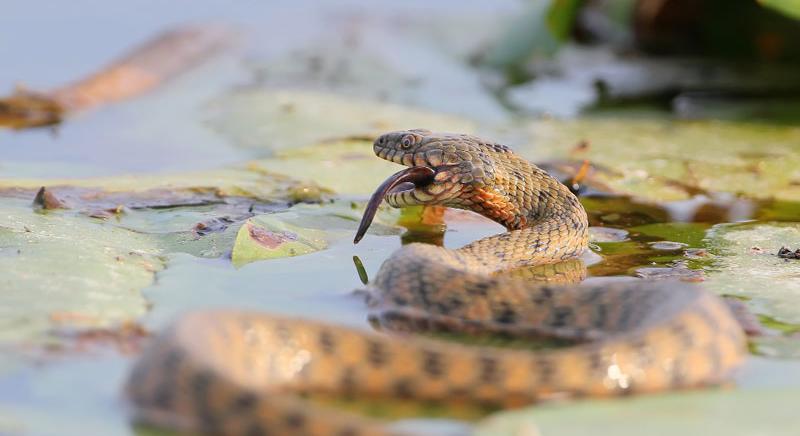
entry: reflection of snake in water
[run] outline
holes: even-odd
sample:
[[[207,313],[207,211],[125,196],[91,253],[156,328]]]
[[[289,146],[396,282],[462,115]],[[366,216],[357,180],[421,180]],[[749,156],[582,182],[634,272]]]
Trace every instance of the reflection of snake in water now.
[[[538,351],[468,346],[429,339],[388,336],[301,320],[238,312],[207,312],[186,315],[155,341],[135,367],[127,387],[139,419],[155,425],[213,433],[341,435],[388,434],[384,423],[304,401],[303,394],[321,393],[362,398],[404,397],[422,400],[466,399],[483,404],[521,405],[557,395],[610,396],[708,385],[723,382],[746,354],[744,334],[721,299],[687,284],[628,282],[605,286],[533,284],[526,280],[491,273],[537,264],[554,263],[581,255],[587,244],[587,216],[577,199],[560,183],[504,146],[466,135],[436,134],[422,129],[384,134],[373,145],[378,156],[411,167],[394,175],[379,188],[368,207],[358,235],[363,235],[381,198],[396,207],[418,204],[436,204],[473,210],[507,226],[508,232],[482,239],[455,251],[424,244],[410,244],[397,251],[383,265],[369,289],[372,318],[386,327],[419,328],[470,332],[485,331],[515,337],[553,337],[580,342],[572,347]]]

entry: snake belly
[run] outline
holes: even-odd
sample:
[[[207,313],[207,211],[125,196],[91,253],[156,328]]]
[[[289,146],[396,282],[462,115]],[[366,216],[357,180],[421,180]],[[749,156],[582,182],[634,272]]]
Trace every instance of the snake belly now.
[[[725,382],[747,353],[744,332],[719,297],[687,283],[632,281],[599,286],[532,283],[506,271],[518,271],[538,265],[570,263],[586,249],[588,238],[587,215],[574,194],[547,173],[513,153],[508,147],[469,135],[436,133],[421,129],[386,133],[373,143],[376,155],[408,167],[382,186],[378,195],[394,207],[435,204],[475,211],[504,225],[507,231],[454,250],[414,242],[391,254],[367,288],[370,318],[384,329],[400,331],[391,335],[335,326],[307,320],[240,311],[193,312],[178,319],[150,344],[132,370],[126,390],[138,422],[190,432],[238,435],[373,435],[400,434],[384,422],[322,406],[304,399],[309,393],[368,399],[394,397],[439,401],[457,398],[483,404],[518,406],[558,396],[613,396],[706,386]],[[467,345],[408,335],[406,329],[498,334],[518,338],[560,338],[576,342],[572,346],[538,351]],[[369,209],[358,232],[362,235],[371,220]]]

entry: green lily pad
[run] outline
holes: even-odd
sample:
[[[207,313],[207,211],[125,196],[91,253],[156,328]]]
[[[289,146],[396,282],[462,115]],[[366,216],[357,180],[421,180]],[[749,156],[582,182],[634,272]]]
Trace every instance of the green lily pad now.
[[[239,229],[232,251],[232,261],[234,265],[241,266],[254,261],[277,258],[297,256],[321,250],[328,246],[323,232],[292,225],[268,215],[251,218]]]
[[[0,297],[0,343],[17,343],[22,340],[46,343],[52,330],[78,328],[109,328],[135,321],[147,312],[147,303],[139,290],[152,283],[156,272],[164,267],[156,244],[147,236],[84,218],[55,213],[35,213],[28,202],[8,199],[0,203],[0,212],[5,218],[0,230],[0,288],[4,289]]]
[[[757,199],[800,200],[800,130],[795,127],[713,121],[703,122],[675,122],[647,120],[586,119],[570,121],[544,121],[532,123],[530,129],[532,146],[515,147],[524,155],[535,160],[557,158],[588,159],[597,170],[589,177],[609,187],[615,192],[653,201],[684,200],[700,193],[727,192]],[[575,147],[584,140],[589,147]]]
[[[347,202],[336,202],[322,205],[306,204],[297,205],[288,210],[276,213],[256,216],[247,220],[238,231],[232,252],[232,263],[238,267],[254,261],[297,256],[312,253],[327,248],[330,243],[346,238],[352,238],[363,213],[363,205]],[[400,213],[397,209],[382,206],[370,226],[370,234],[386,235],[401,233],[400,227],[396,224]]]
[[[294,148],[341,138],[360,137],[373,138],[386,131],[422,127],[434,130],[472,132],[476,129],[474,123],[455,116],[450,116],[423,110],[328,93],[296,90],[255,90],[251,89],[221,98],[213,105],[221,110],[208,122],[216,131],[240,147],[263,150],[266,156],[273,150]]]
[[[256,168],[270,174],[282,174],[301,181],[310,181],[340,194],[366,196],[372,193],[377,186],[391,174],[400,170],[402,166],[376,157],[372,147],[372,141],[354,139],[317,144],[288,150],[279,150],[272,158],[253,162],[250,168]]]
[[[115,207],[120,204],[127,205],[132,202],[141,207],[194,204],[208,202],[211,198],[244,197],[266,201],[274,201],[286,198],[286,191],[297,182],[285,176],[267,173],[260,169],[245,165],[241,167],[230,167],[211,170],[159,175],[158,177],[127,176],[62,179],[28,178],[0,178],[0,190],[4,196],[25,196],[33,199],[32,194],[42,186],[46,186],[58,196],[63,196],[72,208],[100,207]]]
[[[752,339],[751,349],[757,354],[766,357],[783,358],[800,359],[800,338],[796,337],[772,336],[757,337]]]
[[[479,424],[474,434],[479,436],[528,435],[557,435],[564,436],[594,434],[606,434],[618,436],[635,435],[665,435],[704,436],[711,434],[738,436],[767,435],[774,436],[793,435],[800,426],[800,419],[794,407],[799,392],[795,389],[760,389],[728,392],[718,391],[674,394],[624,399],[579,402],[568,407],[561,405],[548,405],[536,406],[518,411],[497,414]]]
[[[748,307],[757,314],[764,314],[778,321],[793,324],[800,324],[800,308],[797,304],[797,299],[800,294],[800,261],[781,259],[776,254],[782,246],[794,248],[800,247],[800,225],[784,223],[764,224],[717,225],[711,230],[707,242],[710,250],[718,255],[718,259],[708,271],[708,278],[705,285],[716,293],[745,297]]]
[[[271,158],[252,161],[244,165],[213,170],[161,175],[157,178],[149,177],[124,176],[108,178],[64,179],[0,179],[0,196],[33,199],[40,186],[45,186],[70,207],[87,211],[114,208],[121,205],[132,208],[204,205],[223,202],[233,198],[251,199],[266,203],[311,201],[316,202],[326,200],[332,191],[341,195],[368,196],[387,177],[403,167],[376,157],[372,148],[372,141],[365,139],[350,139],[340,141],[322,142],[302,147],[278,151]]]

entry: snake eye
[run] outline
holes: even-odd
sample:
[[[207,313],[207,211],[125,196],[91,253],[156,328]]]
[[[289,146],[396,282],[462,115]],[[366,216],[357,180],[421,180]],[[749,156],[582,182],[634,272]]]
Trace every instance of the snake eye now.
[[[406,149],[410,148],[413,144],[413,140],[412,136],[408,135],[407,134],[402,140],[400,144],[401,148]]]

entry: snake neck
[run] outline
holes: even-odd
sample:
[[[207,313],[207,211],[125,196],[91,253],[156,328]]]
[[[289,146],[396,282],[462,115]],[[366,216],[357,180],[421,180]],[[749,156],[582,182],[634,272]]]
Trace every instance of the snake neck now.
[[[437,247],[412,247],[416,259],[421,263],[429,262],[449,265],[457,270],[487,273],[513,270],[543,264],[550,264],[576,258],[584,252],[588,244],[588,220],[585,210],[575,195],[563,184],[535,165],[507,150],[499,150],[487,172],[486,183],[476,184],[462,190],[460,196],[444,204],[473,211],[489,218],[505,226],[508,232],[481,239],[456,250],[442,250]]]
[[[535,165],[507,150],[500,150],[494,158],[493,172],[491,176],[491,183],[476,187],[465,208],[490,218],[506,227],[509,232],[476,241],[456,251],[462,262],[481,265],[493,271],[507,270],[540,264],[554,263],[577,257],[584,252],[588,244],[588,221],[586,212],[577,197],[563,184]]]
[[[495,164],[489,178],[491,182],[475,186],[471,195],[466,194],[467,201],[458,201],[453,206],[471,210],[487,217],[503,225],[510,231],[528,228],[550,219],[569,220],[576,226],[574,230],[580,231],[588,227],[586,212],[575,195],[565,186],[542,169],[509,151],[504,150],[493,154]]]

